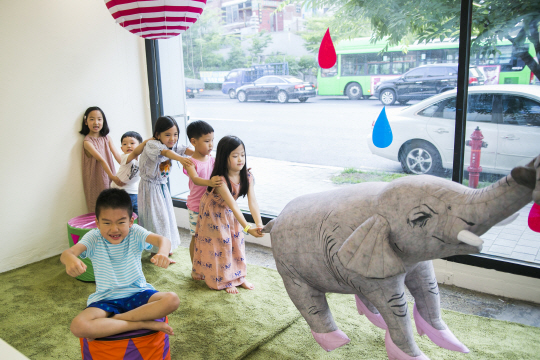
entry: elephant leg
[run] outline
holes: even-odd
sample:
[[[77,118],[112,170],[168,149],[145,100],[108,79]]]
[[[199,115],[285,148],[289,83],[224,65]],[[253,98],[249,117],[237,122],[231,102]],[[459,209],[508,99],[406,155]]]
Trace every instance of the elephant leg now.
[[[388,330],[387,326],[382,316],[376,308],[366,297],[359,293],[355,294],[355,298],[357,309],[360,315],[365,315],[371,323],[380,328],[384,330]]]
[[[408,313],[408,306],[405,295],[404,274],[403,275],[381,280],[376,280],[379,287],[368,293],[364,294],[371,303],[377,308],[384,319],[388,328],[385,340],[387,352],[390,360],[397,359],[413,359],[417,360],[424,359],[428,359],[418,347],[414,341],[410,317]]]
[[[302,280],[287,270],[285,271],[279,271],[284,283],[285,287],[290,298],[304,318],[308,324],[315,339],[321,347],[327,351],[331,351],[350,342],[350,340],[345,333],[340,330],[335,323],[331,313],[324,293],[312,287]],[[278,271],[280,267],[278,264]]]
[[[420,263],[406,275],[405,283],[411,293],[415,299],[415,303],[413,313],[417,330],[420,335],[427,335],[434,343],[443,348],[454,351],[468,353],[469,349],[457,339],[449,329],[442,319],[441,315],[439,290],[432,263],[431,261],[425,261]]]

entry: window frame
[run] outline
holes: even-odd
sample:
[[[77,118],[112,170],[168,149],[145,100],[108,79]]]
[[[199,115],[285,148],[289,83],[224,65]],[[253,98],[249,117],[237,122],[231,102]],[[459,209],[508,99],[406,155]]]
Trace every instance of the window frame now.
[[[452,181],[462,184],[464,169],[465,137],[467,109],[468,85],[468,73],[470,57],[472,11],[473,0],[461,0],[460,29],[459,44],[456,119],[455,126],[454,151]],[[474,255],[462,255],[443,258],[443,260],[488,269],[492,269],[506,273],[540,279],[540,265],[525,262],[520,260],[505,258],[487,254],[476,254]],[[152,130],[158,117],[163,115],[163,100],[160,76],[158,45],[157,40],[146,40],[145,45],[151,114]],[[173,206],[180,208],[187,209],[186,202],[173,198]],[[262,221],[265,225],[277,216],[261,214]],[[253,218],[249,212],[242,211],[247,221],[253,222]],[[340,74],[337,67],[335,76]],[[392,66],[392,60],[388,62]]]

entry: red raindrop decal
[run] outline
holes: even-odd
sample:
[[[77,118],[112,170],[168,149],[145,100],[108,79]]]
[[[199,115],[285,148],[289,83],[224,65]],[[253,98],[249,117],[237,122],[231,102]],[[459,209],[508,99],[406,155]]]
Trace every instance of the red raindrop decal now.
[[[530,211],[528,219],[528,225],[530,229],[536,232],[540,232],[540,206],[535,203],[534,203]]]
[[[328,69],[332,67],[336,64],[337,58],[336,52],[330,35],[329,28],[328,28],[321,42],[321,43],[318,55],[318,61],[321,68]]]

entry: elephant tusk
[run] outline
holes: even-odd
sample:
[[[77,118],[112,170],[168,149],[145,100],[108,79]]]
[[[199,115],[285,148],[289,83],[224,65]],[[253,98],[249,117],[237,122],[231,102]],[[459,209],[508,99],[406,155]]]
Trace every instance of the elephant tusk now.
[[[471,232],[467,230],[463,230],[458,233],[457,239],[462,242],[472,246],[480,246],[483,244],[483,240],[479,237]]]

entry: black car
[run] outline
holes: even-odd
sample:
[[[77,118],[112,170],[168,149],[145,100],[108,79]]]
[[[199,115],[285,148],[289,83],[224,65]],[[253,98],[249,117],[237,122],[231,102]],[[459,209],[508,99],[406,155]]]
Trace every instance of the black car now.
[[[316,90],[314,84],[310,83],[289,75],[279,76],[274,75],[270,76],[265,76],[260,78],[253,83],[242,86],[237,89],[237,99],[241,102],[245,102],[249,100],[276,100],[281,103],[285,103],[292,99],[297,99],[301,102],[306,102],[308,98],[316,96]]]
[[[393,105],[397,100],[400,104],[404,104],[411,100],[422,100],[457,87],[457,80],[458,64],[432,64],[418,67],[408,71],[398,78],[381,82],[375,87],[373,95],[378,98],[385,105]],[[484,79],[482,72],[477,67],[471,67],[469,77],[469,85],[483,85]]]

